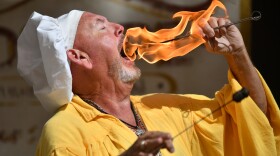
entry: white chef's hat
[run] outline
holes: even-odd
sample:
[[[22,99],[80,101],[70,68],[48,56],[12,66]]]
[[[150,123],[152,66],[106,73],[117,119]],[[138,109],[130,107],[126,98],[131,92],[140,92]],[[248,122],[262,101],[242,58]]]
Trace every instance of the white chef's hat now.
[[[74,10],[57,18],[53,18],[48,16],[42,15],[36,12],[32,14],[18,39],[17,45],[18,59],[17,67],[20,74],[29,84],[33,86],[34,93],[46,110],[53,112],[63,105],[71,101],[73,96],[72,89],[72,77],[66,53],[67,50],[73,48],[74,41],[79,21],[83,12],[78,10]]]

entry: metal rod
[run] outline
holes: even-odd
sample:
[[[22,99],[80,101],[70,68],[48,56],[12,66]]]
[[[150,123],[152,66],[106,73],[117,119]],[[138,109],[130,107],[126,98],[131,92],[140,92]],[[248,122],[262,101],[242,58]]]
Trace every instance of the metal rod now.
[[[260,19],[261,17],[261,13],[258,11],[253,11],[253,12],[250,17],[244,18],[236,22],[229,23],[221,26],[216,27],[213,29],[219,29],[223,27],[228,27],[232,25],[234,25],[245,22],[246,21],[256,21]],[[190,32],[187,32],[185,35],[179,36],[172,39],[161,42],[162,43],[171,42],[169,41],[174,41],[184,38],[189,37],[191,35]]]
[[[180,132],[178,133],[174,136],[173,135],[173,140],[177,137],[184,133],[185,132],[192,127],[196,125],[200,122],[205,119],[211,115],[212,115],[219,110],[220,110],[227,105],[233,102],[237,102],[238,103],[244,99],[245,98],[249,96],[249,92],[248,89],[244,88],[241,89],[233,94],[232,98],[233,99],[225,103],[219,107],[218,107],[211,112],[204,116],[205,117],[200,118],[200,120],[195,121],[195,122]]]

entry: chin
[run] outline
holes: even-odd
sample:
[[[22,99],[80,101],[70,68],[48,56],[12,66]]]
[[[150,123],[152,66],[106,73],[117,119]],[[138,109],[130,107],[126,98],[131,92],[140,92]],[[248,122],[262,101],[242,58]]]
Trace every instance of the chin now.
[[[141,75],[141,71],[138,67],[134,66],[133,69],[127,69],[127,68],[121,71],[123,72],[120,72],[120,76],[119,74],[121,80],[123,81],[121,82],[129,83],[133,83],[137,81],[137,79],[138,81]]]

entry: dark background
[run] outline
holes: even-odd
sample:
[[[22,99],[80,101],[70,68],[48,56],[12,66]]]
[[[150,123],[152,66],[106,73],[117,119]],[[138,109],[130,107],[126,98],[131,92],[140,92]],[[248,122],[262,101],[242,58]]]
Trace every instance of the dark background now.
[[[280,25],[278,25],[280,17],[277,12],[279,7],[276,3],[276,1],[266,0],[252,0],[252,10],[257,10],[261,12],[262,16],[260,20],[256,22],[252,22],[252,45],[251,50],[252,48],[251,54],[252,60],[255,65],[261,73],[266,81],[272,92],[279,106],[280,100],[280,77],[278,72],[280,71],[279,66],[280,68],[280,59],[278,59],[280,54],[280,48],[279,37]]]

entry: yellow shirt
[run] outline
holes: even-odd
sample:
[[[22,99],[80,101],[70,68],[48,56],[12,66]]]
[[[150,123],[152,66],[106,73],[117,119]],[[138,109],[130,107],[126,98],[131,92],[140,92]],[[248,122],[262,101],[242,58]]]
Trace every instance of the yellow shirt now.
[[[239,103],[231,102],[232,94],[242,88],[229,71],[229,83],[216,93],[214,99],[203,96],[191,94],[150,94],[143,96],[131,96],[131,100],[144,122],[148,130],[153,131],[163,131],[168,132],[175,136],[180,133],[173,141],[175,149],[174,154],[168,153],[166,149],[161,150],[163,156],[173,155],[180,156],[220,156],[224,155],[229,156],[280,156],[280,114],[279,109],[267,85],[260,75],[265,89],[268,101],[268,116],[267,118],[250,97],[246,98]],[[76,95],[70,103],[64,106],[45,124],[37,147],[36,156],[117,156],[127,149],[133,144],[137,137],[128,127],[113,116],[106,114],[100,112],[83,101]],[[229,103],[224,107],[222,107],[224,103]],[[214,111],[216,112],[208,116],[208,114]],[[214,110],[222,106],[218,111]]]

